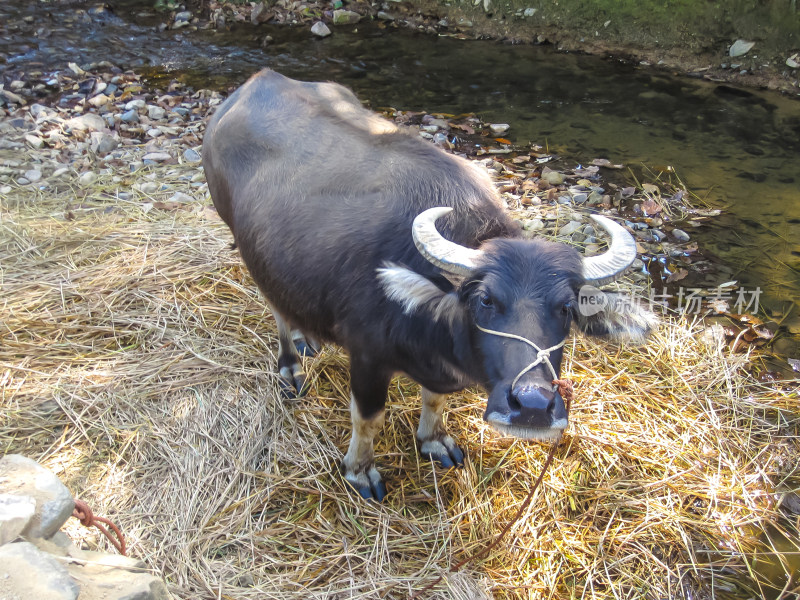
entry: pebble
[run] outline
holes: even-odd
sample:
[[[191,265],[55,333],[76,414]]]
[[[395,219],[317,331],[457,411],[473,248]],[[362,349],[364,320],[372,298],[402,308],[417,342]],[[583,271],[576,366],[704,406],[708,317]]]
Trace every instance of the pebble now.
[[[680,242],[687,242],[690,240],[690,236],[682,230],[677,228],[672,230],[672,235]]]
[[[125,104],[125,110],[136,110],[145,108],[146,104],[144,100],[139,99],[135,99],[130,101]]]
[[[34,183],[39,181],[42,177],[41,171],[33,169],[35,170],[29,170],[25,172],[25,176],[29,181]]]
[[[54,171],[51,177],[56,178],[68,172],[70,170],[66,167],[60,167]]]
[[[185,150],[183,154],[184,159],[188,162],[195,163],[201,161],[201,155],[195,150],[190,148]]]
[[[44,147],[45,143],[43,139],[37,135],[31,134],[26,134],[25,137],[26,142],[36,149],[40,149]]]
[[[186,193],[180,192],[176,192],[170,199],[171,202],[181,203],[185,203],[194,202],[194,198]]]
[[[325,37],[331,35],[331,31],[324,22],[318,20],[311,28],[311,33],[319,37]]]
[[[560,228],[558,232],[558,236],[570,236],[577,231],[582,227],[582,223],[579,221],[571,221]]]
[[[0,188],[0,194],[6,195],[11,193],[14,189],[10,186],[6,185],[1,187]]]
[[[729,57],[736,57],[743,56],[751,50],[755,44],[754,42],[738,39],[731,46],[729,50]]]
[[[138,123],[139,119],[138,113],[136,109],[130,109],[120,115],[121,121],[128,123]]]
[[[20,177],[17,179],[17,183],[20,185],[26,185],[30,184],[30,180],[24,177]]]
[[[538,231],[544,229],[545,226],[543,221],[540,219],[528,219],[523,222],[523,229],[527,231]]]
[[[148,129],[146,133],[150,137],[154,138],[163,135],[163,133],[160,129],[156,128],[150,128],[152,129]]]
[[[166,113],[165,109],[159,106],[154,105],[150,105],[146,108],[148,108],[148,117],[153,120],[158,120],[163,119]]]
[[[361,18],[361,15],[355,12],[343,9],[333,10],[333,22],[335,25],[350,24],[354,24],[359,22]]]
[[[578,192],[580,193],[576,193],[572,194],[572,199],[574,203],[579,204],[583,204],[587,201],[588,197],[586,193]]]
[[[87,113],[82,115],[69,119],[64,123],[68,128],[76,130],[102,130],[106,128],[106,124],[103,118],[96,114],[92,113]]]
[[[81,185],[87,187],[93,184],[97,179],[97,174],[92,171],[85,172],[79,177],[78,182]]]
[[[162,152],[151,152],[143,156],[143,160],[146,161],[161,162],[169,160],[172,156],[168,153]]]
[[[497,134],[501,134],[506,132],[510,129],[510,125],[505,123],[494,123],[489,125],[491,132]]]
[[[134,188],[145,194],[151,194],[157,192],[159,189],[159,184],[155,182],[144,182],[140,184],[134,185]]]
[[[542,177],[547,182],[552,185],[561,185],[564,181],[564,176],[562,173],[555,171],[549,171],[544,173]]]
[[[800,68],[800,53],[796,53],[791,56],[787,58],[785,62],[786,66],[791,67],[789,68],[795,69]]]

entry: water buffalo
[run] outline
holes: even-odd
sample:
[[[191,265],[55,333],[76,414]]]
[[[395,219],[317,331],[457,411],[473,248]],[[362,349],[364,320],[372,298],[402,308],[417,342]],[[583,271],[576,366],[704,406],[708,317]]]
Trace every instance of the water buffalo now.
[[[279,330],[279,377],[297,394],[303,393],[305,381],[295,343],[332,342],[344,348],[350,356],[352,437],[341,467],[345,478],[364,497],[381,501],[387,492],[374,462],[373,439],[383,425],[388,386],[393,374],[404,373],[422,386],[422,411],[417,434],[421,453],[447,467],[463,464],[464,454],[445,430],[442,417],[446,394],[477,382],[489,392],[484,419],[501,432],[519,437],[545,439],[556,436],[567,426],[566,406],[552,382],[558,375],[564,341],[573,323],[591,335],[642,338],[654,324],[652,314],[632,303],[609,303],[612,307],[588,317],[577,310],[577,295],[583,284],[609,281],[626,269],[635,258],[635,243],[627,231],[606,217],[594,218],[611,236],[610,248],[600,256],[585,258],[569,246],[525,238],[506,211],[487,173],[469,161],[447,152],[364,108],[353,93],[338,84],[299,82],[265,69],[251,78],[221,105],[207,127],[202,160],[214,206],[231,230],[243,260],[270,305]]]

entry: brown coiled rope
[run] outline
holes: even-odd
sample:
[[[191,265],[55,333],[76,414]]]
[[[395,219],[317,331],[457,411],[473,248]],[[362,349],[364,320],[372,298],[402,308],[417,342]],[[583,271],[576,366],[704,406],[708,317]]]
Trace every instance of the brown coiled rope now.
[[[75,507],[71,516],[78,518],[82,525],[89,527],[93,526],[98,528],[118,551],[121,555],[126,555],[126,545],[124,537],[119,528],[106,518],[95,516],[87,504],[83,501],[78,499],[74,499]],[[102,524],[106,524],[113,530],[116,535],[116,540],[111,534]]]
[[[527,496],[513,517],[491,543],[478,552],[464,559],[451,568],[444,574],[410,596],[408,600],[415,600],[440,583],[444,578],[446,574],[455,573],[466,565],[483,557],[496,547],[511,528],[521,517],[529,505],[544,476],[552,462],[557,448],[563,436],[563,431],[551,447],[538,477],[531,488]],[[567,414],[569,414],[574,395],[573,381],[566,379],[553,379],[552,384],[558,387],[559,392],[565,402]]]

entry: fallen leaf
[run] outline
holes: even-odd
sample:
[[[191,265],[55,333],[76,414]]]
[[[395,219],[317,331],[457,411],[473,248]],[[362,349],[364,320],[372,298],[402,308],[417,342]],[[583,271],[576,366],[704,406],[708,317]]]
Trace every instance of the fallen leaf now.
[[[688,276],[688,270],[684,269],[680,269],[667,277],[666,282],[670,283],[682,280],[683,279]]]
[[[663,209],[658,203],[648,197],[642,204],[641,207],[644,214],[648,216],[652,216],[659,213]]]
[[[642,184],[642,186],[644,192],[649,194],[658,195],[660,194],[660,190],[657,185],[646,183]]]
[[[511,141],[505,138],[499,137],[495,138],[496,143],[497,142],[503,144],[511,145],[512,143]]]

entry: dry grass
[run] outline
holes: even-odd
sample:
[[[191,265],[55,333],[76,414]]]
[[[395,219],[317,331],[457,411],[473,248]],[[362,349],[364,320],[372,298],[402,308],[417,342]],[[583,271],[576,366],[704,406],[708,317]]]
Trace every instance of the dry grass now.
[[[453,563],[489,543],[515,511],[544,461],[548,447],[501,437],[483,424],[481,394],[471,390],[453,396],[447,424],[469,456],[465,469],[443,473],[420,461],[413,444],[419,389],[404,378],[393,381],[385,431],[376,448],[391,492],[384,505],[367,504],[350,494],[336,471],[349,431],[346,357],[331,347],[310,362],[313,388],[308,398],[286,403],[276,395],[274,324],[234,251],[226,228],[204,208],[144,212],[139,194],[124,202],[113,197],[117,185],[103,178],[66,220],[65,202],[72,190],[45,196],[30,191],[3,198],[0,226],[0,451],[30,455],[55,471],[79,497],[123,527],[134,554],[147,560],[179,598],[402,598]],[[800,487],[797,389],[757,384],[741,370],[745,360],[700,339],[701,325],[670,321],[642,348],[624,348],[579,337],[569,344],[564,373],[575,380],[577,396],[568,433],[530,509],[489,557],[446,579],[429,598],[761,598],[767,563],[753,558],[773,553],[762,531],[780,530],[797,540],[799,526],[776,507],[777,492]],[[106,545],[72,519],[67,533],[90,545]],[[182,184],[163,167],[158,179],[173,185],[164,199]],[[797,554],[784,554],[785,571],[798,568]]]

